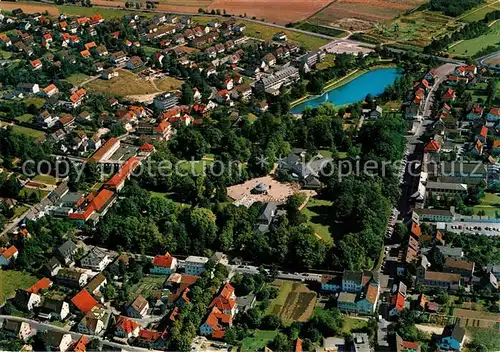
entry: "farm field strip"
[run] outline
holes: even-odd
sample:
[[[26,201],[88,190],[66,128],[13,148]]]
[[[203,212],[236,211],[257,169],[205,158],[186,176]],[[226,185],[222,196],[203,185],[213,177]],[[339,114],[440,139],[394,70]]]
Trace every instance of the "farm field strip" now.
[[[481,50],[491,45],[496,45],[500,43],[500,22],[497,22],[490,28],[489,32],[476,38],[465,40],[457,44],[449,49],[448,52],[451,54],[461,56],[472,56]]]

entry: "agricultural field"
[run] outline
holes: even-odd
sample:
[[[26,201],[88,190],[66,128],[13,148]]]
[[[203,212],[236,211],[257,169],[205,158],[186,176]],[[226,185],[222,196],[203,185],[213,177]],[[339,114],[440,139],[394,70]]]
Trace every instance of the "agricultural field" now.
[[[205,9],[209,7],[213,1],[211,0],[185,0],[187,1],[179,0],[159,0],[159,4],[157,6],[158,9],[164,11],[171,11],[189,13],[198,13],[198,9],[201,8]]]
[[[317,298],[317,294],[313,291],[309,290],[305,284],[297,282],[284,280],[276,280],[271,284],[279,289],[279,293],[277,297],[272,300],[268,309],[268,314],[278,315],[284,324],[290,324],[297,321],[300,322],[306,321],[313,313]]]
[[[8,299],[14,297],[15,293],[17,289],[27,289],[39,280],[36,277],[22,271],[0,270],[0,306]]]
[[[119,9],[96,7],[86,7],[66,5],[57,5],[56,8],[60,13],[82,16],[91,16],[96,14],[100,14],[104,18],[109,19],[116,18],[120,18],[125,15],[129,15],[134,13],[134,11],[130,11]],[[124,8],[124,2],[107,1],[108,4],[104,6],[114,6],[119,7],[120,5]],[[142,16],[150,17],[154,17],[154,13],[141,13]]]
[[[331,243],[333,240],[331,236],[329,228],[328,209],[332,204],[332,202],[311,197],[308,202],[306,206],[301,210],[306,216],[308,220],[308,224],[313,228],[317,236],[321,237],[325,242]]]
[[[368,32],[368,36],[382,42],[393,44],[398,44],[403,46],[424,47],[429,44],[432,38],[454,30],[460,25],[455,19],[435,12],[425,11],[418,11],[407,16],[401,17],[391,22],[377,25],[372,31]]]
[[[344,28],[351,30],[357,30],[368,29],[373,23],[391,20],[400,14],[419,6],[426,1],[422,0],[412,1],[408,0],[345,0],[341,1],[334,1],[329,5],[308,19],[310,22],[325,25]]]
[[[301,45],[310,49],[316,49],[329,43],[329,40],[307,34],[305,34],[288,30],[281,30],[277,28],[263,24],[251,22],[244,22],[246,26],[245,34],[248,36],[253,37],[264,40],[271,40],[274,34],[278,32],[284,32],[287,36],[289,42],[292,42],[298,45]]]
[[[480,51],[485,48],[492,45],[496,45],[500,44],[500,22],[495,22],[490,28],[489,32],[476,38],[465,40],[455,45],[448,50],[449,53],[454,55],[461,56],[473,56]]]
[[[150,81],[139,78],[136,74],[129,71],[121,69],[122,70],[118,70],[119,76],[110,80],[97,79],[85,85],[85,89],[123,97],[130,96],[145,95],[157,93],[169,90],[177,89],[181,86],[182,82],[170,77],[165,78],[157,81],[156,86]]]
[[[20,8],[26,13],[38,13],[36,12],[42,13],[46,11],[51,15],[55,16],[59,15],[59,10],[54,6],[46,4],[40,4],[29,2],[10,2],[0,1],[0,9],[3,11],[12,11],[13,9]]]
[[[166,276],[157,276],[149,275],[143,277],[139,282],[131,287],[131,291],[134,296],[136,296],[140,294],[147,299],[151,294],[155,290],[163,289],[163,285],[166,279]]]
[[[215,9],[226,10],[228,14],[236,15],[237,16],[246,14],[249,18],[255,17],[258,19],[263,19],[268,22],[284,25],[291,22],[295,22],[306,19],[330,3],[331,0],[317,0],[313,1],[291,0],[256,0],[252,1],[244,0],[214,0],[207,9]]]
[[[321,34],[330,36],[335,37],[344,37],[346,34],[346,32],[342,30],[315,24],[307,22],[301,22],[297,24],[294,24],[294,28]]]

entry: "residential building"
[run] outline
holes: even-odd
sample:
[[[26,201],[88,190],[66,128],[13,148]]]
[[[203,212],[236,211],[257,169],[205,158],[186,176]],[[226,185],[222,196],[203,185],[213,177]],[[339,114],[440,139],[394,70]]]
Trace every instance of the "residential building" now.
[[[45,264],[44,265],[42,271],[48,276],[52,277],[56,276],[59,271],[62,267],[61,264],[57,258],[53,257],[51,257],[51,259]]]
[[[211,310],[204,323],[200,327],[200,335],[205,336],[209,336],[215,339],[223,339],[225,335],[225,331],[227,328],[232,326],[232,316],[227,314],[222,313],[218,308],[214,306]]]
[[[38,294],[43,290],[47,290],[52,286],[53,282],[47,278],[43,277],[33,285],[29,287],[26,291],[33,293]]]
[[[185,259],[184,265],[185,273],[189,275],[198,276],[202,274],[205,270],[205,264],[210,260],[206,257],[192,256],[190,256]]]
[[[61,351],[59,352],[64,352],[68,351],[73,342],[72,337],[70,333],[66,333],[54,331],[49,330],[45,336],[44,335],[44,340],[46,347],[50,348],[50,350]]]
[[[474,271],[475,263],[470,261],[448,257],[445,260],[443,267],[443,271],[449,273],[457,273],[464,277],[469,278],[473,276]]]
[[[105,251],[96,246],[94,246],[85,257],[81,259],[81,266],[84,268],[92,269],[92,270],[100,272],[104,270],[107,265],[111,262],[111,260],[108,255]]]
[[[219,292],[218,296],[213,299],[209,307],[209,308],[216,307],[224,314],[228,314],[232,317],[234,317],[237,311],[237,303],[236,296],[234,292],[234,289],[230,283],[226,282],[222,287]]]
[[[121,254],[106,268],[115,276],[119,276],[121,275],[120,266],[124,266],[123,267],[125,270],[129,263],[129,256],[126,254]],[[122,264],[119,263],[122,262]]]
[[[322,275],[321,282],[321,289],[322,291],[331,292],[340,292],[342,288],[342,280],[341,276],[333,275],[328,275],[324,274],[326,275]]]
[[[7,266],[17,259],[19,253],[16,247],[15,246],[11,246],[7,248],[0,248],[0,268],[3,266]]]
[[[49,320],[57,320],[61,321],[65,319],[68,315],[70,310],[69,309],[69,304],[65,301],[48,298],[45,298],[43,303],[37,315],[41,318]]]
[[[290,66],[276,72],[268,77],[262,78],[255,83],[255,87],[257,90],[274,91],[278,90],[283,85],[288,85],[300,79],[299,70],[292,66]]]
[[[414,342],[407,341],[403,340],[396,332],[396,352],[419,352],[421,351],[421,347],[418,343]]]
[[[87,282],[88,277],[86,273],[84,272],[72,269],[61,269],[58,273],[55,278],[57,284],[67,286],[73,288],[80,288],[84,286]]]
[[[457,324],[446,326],[442,333],[439,345],[440,348],[446,351],[452,350],[455,351],[460,351],[463,345],[465,337],[465,330]]]
[[[138,295],[127,308],[127,315],[134,318],[140,318],[138,319],[144,318],[144,317],[147,313],[149,309],[149,304],[147,300],[141,295]]]
[[[355,293],[361,292],[363,287],[363,272],[361,271],[356,271],[344,270],[342,278],[342,291],[344,292]]]
[[[429,271],[428,269],[430,265],[426,257],[422,254],[421,263],[417,268],[417,272],[416,274],[418,283],[424,286],[443,288],[441,289],[456,290],[461,284],[461,276],[460,274]]]
[[[156,110],[160,112],[164,112],[178,106],[179,102],[179,100],[177,96],[173,93],[165,93],[165,94],[157,96],[154,98],[153,103]]]
[[[420,221],[439,222],[453,222],[454,218],[454,213],[449,210],[433,209],[426,209],[418,208],[413,211],[419,217]]]
[[[153,266],[150,270],[152,274],[165,275],[169,275],[176,271],[177,265],[177,259],[168,253],[168,252],[164,255],[158,255],[153,258]]]
[[[66,265],[67,265],[73,262],[73,257],[76,252],[77,252],[78,248],[76,244],[72,241],[68,240],[62,244],[56,251],[56,254],[62,262]]]
[[[41,303],[41,299],[40,295],[34,293],[27,290],[18,289],[14,298],[14,301],[17,307],[24,311],[31,311],[36,307],[38,307]]]
[[[95,295],[99,296],[101,291],[107,283],[107,280],[105,276],[101,273],[100,273],[95,276],[92,279],[87,285],[85,288],[93,295]]]
[[[426,183],[426,191],[431,194],[436,195],[468,195],[468,188],[467,184],[454,183],[436,182],[430,182],[430,181]]]
[[[356,294],[354,293],[345,292],[341,292],[338,297],[337,302],[337,308],[342,311],[346,312],[355,313],[357,312],[356,298]]]
[[[118,192],[124,187],[125,183],[131,176],[134,171],[140,164],[140,159],[136,157],[131,157],[121,166],[120,170],[116,173],[106,182],[105,187],[106,189],[110,189]]]
[[[491,108],[485,119],[489,122],[496,122],[500,121],[500,107],[493,107],[495,108]]]
[[[119,148],[121,144],[119,139],[112,137],[107,140],[92,156],[90,160],[96,163],[103,162],[111,158],[111,157]]]
[[[379,282],[373,281],[366,285],[364,290],[360,294],[356,302],[356,309],[357,313],[362,314],[373,314],[376,309],[380,291],[379,288]]]
[[[142,326],[135,321],[127,318],[128,317],[123,316],[119,316],[115,329],[115,335],[119,337],[126,338],[136,337],[138,336]]]
[[[26,322],[20,322],[12,320],[7,320],[4,324],[2,329],[5,333],[6,335],[14,337],[24,341],[28,340],[32,332],[30,324]]]
[[[85,314],[92,310],[98,303],[88,291],[84,288],[77,294],[73,297],[71,301],[76,308]]]
[[[86,313],[86,314],[79,323],[77,327],[78,332],[88,335],[98,335],[105,330],[107,322],[106,316],[107,316],[106,310],[102,307],[97,307]]]

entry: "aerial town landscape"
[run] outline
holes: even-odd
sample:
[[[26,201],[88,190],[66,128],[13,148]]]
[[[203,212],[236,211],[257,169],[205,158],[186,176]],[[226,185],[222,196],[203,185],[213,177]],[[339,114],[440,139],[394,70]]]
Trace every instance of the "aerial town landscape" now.
[[[0,351],[246,351],[346,351],[363,352],[500,351],[500,0],[128,0],[34,1],[0,1]]]

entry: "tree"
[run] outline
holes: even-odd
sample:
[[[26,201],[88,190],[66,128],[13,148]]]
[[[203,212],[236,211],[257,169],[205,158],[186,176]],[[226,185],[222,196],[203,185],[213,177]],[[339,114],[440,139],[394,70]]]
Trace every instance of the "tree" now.
[[[193,89],[191,85],[187,83],[184,83],[181,88],[182,95],[181,96],[181,103],[185,105],[192,105],[192,104],[194,100],[194,94]]]
[[[278,315],[267,315],[262,318],[262,319],[260,327],[261,329],[270,330],[277,330],[281,325],[281,321]]]

